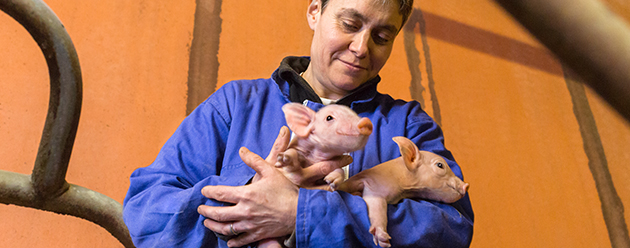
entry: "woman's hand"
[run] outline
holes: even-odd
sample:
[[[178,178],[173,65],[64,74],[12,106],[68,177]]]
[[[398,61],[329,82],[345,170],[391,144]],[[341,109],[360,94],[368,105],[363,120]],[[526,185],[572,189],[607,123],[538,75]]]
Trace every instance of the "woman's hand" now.
[[[207,218],[204,222],[205,226],[215,232],[228,236],[237,235],[228,241],[228,246],[233,247],[241,246],[264,239],[289,235],[294,229],[296,217],[298,197],[298,187],[290,181],[270,163],[243,147],[239,152],[242,160],[259,174],[258,180],[248,185],[236,187],[224,186],[207,186],[202,189],[202,194],[207,197],[219,201],[236,204],[228,207],[213,207],[205,205],[198,206],[198,212]]]

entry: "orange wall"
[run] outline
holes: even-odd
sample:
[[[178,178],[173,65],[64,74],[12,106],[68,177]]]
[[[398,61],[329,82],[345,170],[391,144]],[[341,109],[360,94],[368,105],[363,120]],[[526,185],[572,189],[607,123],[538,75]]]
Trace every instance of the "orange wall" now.
[[[422,12],[426,33],[417,25],[398,35],[390,61],[383,70],[380,90],[407,101],[419,93],[409,91],[413,74],[421,77],[415,81],[428,89],[420,94],[428,112],[439,120],[444,130],[447,148],[451,149],[464,171],[465,178],[471,185],[470,193],[476,217],[472,247],[611,247],[600,202],[561,65],[533,38],[491,1],[416,1],[415,7]],[[185,115],[186,111],[189,53],[193,36],[195,1],[104,1],[48,0],[48,4],[62,20],[76,47],[83,72],[84,96],[81,120],[67,178],[68,182],[95,190],[122,202],[128,186],[128,176],[135,168],[148,165]],[[7,15],[0,13],[0,92],[0,169],[27,174],[31,173],[46,112],[48,97],[48,78],[45,62],[38,47],[23,28]],[[306,0],[269,3],[262,1],[222,1],[218,85],[234,79],[268,77],[285,55],[308,55],[311,33],[305,21]],[[83,220],[15,206],[0,205],[0,247],[120,247],[117,241],[100,227]],[[630,153],[630,125],[596,95],[587,89],[588,98],[615,188],[626,208],[630,208],[630,173],[627,169]],[[611,9],[630,20],[630,4],[609,0]],[[420,64],[410,69],[408,53],[415,49]],[[438,102],[431,102],[430,86]],[[630,211],[625,212],[626,223],[630,223]]]
[[[62,21],[74,42],[81,65],[84,91],[82,112],[76,140],[67,175],[67,181],[102,193],[122,203],[129,184],[128,177],[135,168],[148,165],[156,155],[162,145],[185,116],[188,46],[191,40],[195,5],[194,1],[65,1],[45,1]],[[44,58],[37,45],[20,25],[4,13],[0,13],[0,84],[0,169],[31,174],[46,114],[48,99],[48,74]],[[85,220],[20,207],[0,205],[0,247],[121,247],[116,239],[100,227]]]

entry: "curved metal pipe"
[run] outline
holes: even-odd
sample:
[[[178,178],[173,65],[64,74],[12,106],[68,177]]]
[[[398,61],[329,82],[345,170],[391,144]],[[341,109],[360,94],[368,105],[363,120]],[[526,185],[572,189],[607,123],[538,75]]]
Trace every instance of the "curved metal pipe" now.
[[[60,196],[43,200],[35,191],[31,182],[31,178],[27,175],[0,170],[0,203],[11,204],[43,210],[65,215],[69,215],[85,219],[99,225],[105,229],[116,238],[126,247],[134,247],[127,228],[122,219],[122,207],[120,203],[102,194],[86,188],[72,184],[68,184],[68,190]]]
[[[106,196],[88,189],[67,183],[65,178],[78,126],[82,99],[82,78],[77,53],[69,36],[61,22],[50,8],[40,0],[1,0],[0,8],[25,27],[38,44],[44,55],[49,69],[50,85],[49,108],[32,176],[0,171],[0,203],[30,207],[83,218],[102,226],[127,247],[133,247],[127,228],[122,219],[122,208],[121,204]]]
[[[65,177],[79,121],[82,97],[82,84],[81,73],[77,54],[66,30],[52,10],[43,1],[12,0],[8,1],[0,1],[0,8],[25,27],[38,44],[44,54],[49,69],[50,85],[50,95],[48,112],[32,177],[35,190],[41,196],[45,198],[55,197],[63,193],[68,187]]]

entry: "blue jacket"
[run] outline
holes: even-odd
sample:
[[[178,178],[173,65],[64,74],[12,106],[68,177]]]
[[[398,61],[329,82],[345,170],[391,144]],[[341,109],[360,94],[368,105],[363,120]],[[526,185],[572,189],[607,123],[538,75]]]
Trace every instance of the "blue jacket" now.
[[[203,226],[204,217],[197,213],[197,207],[202,204],[222,207],[223,203],[205,198],[201,193],[201,188],[208,185],[245,185],[256,172],[242,162],[238,154],[239,147],[244,146],[262,157],[266,157],[281,127],[286,125],[281,106],[295,99],[296,91],[312,91],[308,86],[304,86],[296,71],[302,71],[309,62],[304,58],[287,58],[270,79],[242,80],[228,83],[214,93],[185,119],[160,151],[156,159],[150,166],[137,169],[130,177],[130,187],[124,202],[123,216],[135,244],[139,247],[227,247],[226,242],[216,237],[213,232]],[[368,117],[374,125],[374,130],[364,150],[351,153],[354,161],[349,167],[350,176],[384,162],[400,156],[397,145],[391,139],[396,136],[406,136],[416,143],[421,150],[427,150],[444,156],[456,176],[462,177],[461,171],[449,151],[444,148],[441,129],[421,108],[419,102],[408,102],[393,99],[376,91],[378,76],[339,102],[345,102],[362,117]],[[300,189],[296,223],[297,247],[374,247],[365,203],[360,197],[341,192]],[[468,247],[471,241],[473,230],[473,214],[468,194],[463,199],[453,204],[405,199],[397,204],[388,206],[388,229],[393,247]],[[306,101],[306,105],[316,110],[322,107],[318,99]],[[297,64],[287,62],[298,60]]]

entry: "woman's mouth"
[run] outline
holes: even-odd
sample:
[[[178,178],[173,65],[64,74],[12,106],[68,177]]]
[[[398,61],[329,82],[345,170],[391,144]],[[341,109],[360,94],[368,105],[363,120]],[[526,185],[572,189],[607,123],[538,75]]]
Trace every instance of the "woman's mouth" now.
[[[351,71],[356,71],[356,72],[364,70],[366,70],[366,67],[364,67],[357,63],[353,63],[342,60],[338,60],[341,62]]]

